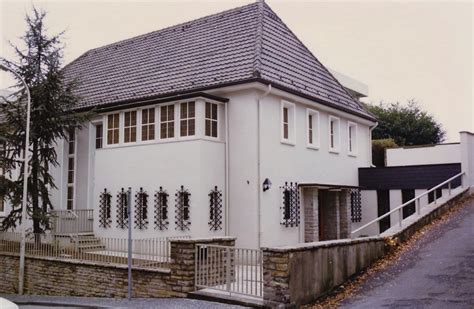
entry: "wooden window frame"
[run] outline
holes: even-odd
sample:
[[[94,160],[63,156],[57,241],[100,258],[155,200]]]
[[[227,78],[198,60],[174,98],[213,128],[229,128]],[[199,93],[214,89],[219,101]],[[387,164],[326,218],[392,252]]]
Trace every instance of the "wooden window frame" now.
[[[160,111],[160,116],[159,120],[160,126],[160,134],[159,139],[162,140],[168,140],[175,139],[176,137],[175,130],[176,132],[176,109],[175,104],[168,104],[166,105],[161,105],[159,109]],[[166,111],[166,116],[164,120],[163,119],[163,109],[167,110]],[[165,125],[166,129],[166,133],[167,134],[163,135],[163,125]],[[173,108],[173,112],[170,114],[169,111],[170,108]],[[173,119],[169,120],[169,115],[172,115],[173,115]],[[169,126],[172,125],[172,127]],[[172,133],[172,135],[169,134]]]
[[[106,135],[107,142],[107,145],[119,145],[120,143],[120,133],[121,113],[114,113],[106,115],[107,128],[106,126],[107,137]],[[111,136],[110,138],[110,134],[111,132]]]
[[[179,128],[180,132],[179,136],[183,138],[196,136],[196,105],[195,101],[191,101],[187,102],[183,102],[179,103]],[[192,106],[193,111],[192,116],[190,113],[190,106]],[[182,113],[185,111],[185,114]],[[192,131],[192,134],[189,132]]]
[[[124,111],[123,114],[123,140],[124,144],[128,144],[135,143],[137,142],[138,120],[138,111],[136,110],[131,110],[129,111]],[[127,125],[127,120],[128,115],[130,117],[129,122]],[[133,114],[134,116],[134,125],[133,122]]]
[[[138,111],[141,116],[141,135],[140,133],[141,139],[139,140],[145,142],[154,141],[156,138],[156,108],[154,107],[150,107],[148,108],[144,108]],[[152,121],[149,119],[153,117]],[[152,136],[152,138],[149,137]]]
[[[281,101],[281,107],[280,111],[281,117],[280,121],[281,125],[281,143],[294,146],[295,144],[296,128],[295,123],[296,125],[296,104],[286,101]],[[285,117],[285,111],[287,111],[286,114],[287,117]]]
[[[353,156],[357,156],[358,148],[358,127],[356,123],[352,122],[348,122],[347,129],[348,139],[347,144],[348,142],[348,155]]]
[[[218,139],[219,137],[219,104],[211,102],[206,101],[205,103],[204,101],[204,136],[208,138]],[[214,108],[215,110],[215,118],[214,115]],[[209,107],[209,113],[208,110],[208,105]]]
[[[316,150],[320,148],[320,127],[319,112],[315,110],[311,109],[307,109],[306,116],[307,124],[307,128],[306,130],[307,134],[306,139],[308,148],[316,149]]]
[[[333,116],[329,116],[328,121],[328,135],[329,141],[328,139],[329,152],[337,154],[340,152],[340,118]]]

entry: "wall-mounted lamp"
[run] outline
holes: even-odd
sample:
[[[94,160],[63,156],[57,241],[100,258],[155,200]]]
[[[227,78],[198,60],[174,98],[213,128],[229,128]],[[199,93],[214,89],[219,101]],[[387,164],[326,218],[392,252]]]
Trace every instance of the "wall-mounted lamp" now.
[[[266,178],[263,183],[263,190],[264,192],[270,189],[272,184],[270,180],[267,178]]]

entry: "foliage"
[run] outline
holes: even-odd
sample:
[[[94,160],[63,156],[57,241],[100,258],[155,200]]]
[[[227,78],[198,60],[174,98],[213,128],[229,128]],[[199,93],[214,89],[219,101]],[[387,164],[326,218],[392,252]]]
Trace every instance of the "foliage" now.
[[[12,45],[17,57],[16,62],[3,59],[1,63],[17,72],[25,81],[31,94],[31,122],[29,147],[28,204],[27,212],[33,220],[33,233],[40,233],[49,228],[48,212],[52,209],[49,190],[56,188],[50,169],[59,165],[55,148],[57,141],[68,138],[68,131],[80,127],[81,123],[87,119],[87,115],[70,112],[78,100],[73,93],[74,82],[65,83],[60,68],[63,48],[61,44],[62,33],[54,36],[48,36],[45,29],[44,20],[46,13],[33,8],[32,16],[26,16],[27,29],[22,39],[24,45],[23,49]],[[24,160],[19,159],[24,157],[24,153],[26,134],[26,92],[21,83],[18,79],[17,87],[23,89],[15,93],[13,100],[3,100],[0,105],[0,113],[4,120],[0,126],[0,138],[5,140],[6,146],[0,162],[4,170],[4,176],[0,176],[1,190],[3,195],[7,202],[12,205],[12,210],[4,220],[2,226],[3,230],[15,226],[21,221]]]
[[[381,103],[377,105],[367,105],[367,109],[378,118],[379,124],[373,131],[372,138],[373,140],[392,138],[398,146],[403,146],[435,144],[443,142],[446,134],[440,123],[437,123],[433,116],[424,111],[422,111],[414,99],[408,101],[408,105],[402,105],[398,103],[385,104]]]
[[[372,158],[373,164],[377,167],[381,167],[385,166],[385,150],[388,148],[393,148],[398,146],[393,139],[389,138],[388,139],[384,139],[372,140]]]

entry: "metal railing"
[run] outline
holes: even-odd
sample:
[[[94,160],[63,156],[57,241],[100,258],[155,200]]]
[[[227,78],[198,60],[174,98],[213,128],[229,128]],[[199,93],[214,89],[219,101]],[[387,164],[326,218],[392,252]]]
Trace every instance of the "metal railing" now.
[[[261,250],[255,249],[247,249],[215,245],[197,244],[196,249],[195,269],[196,267],[195,284],[196,288],[203,289],[212,289],[226,292],[230,294],[239,294],[262,298],[263,296],[263,255]]]
[[[436,204],[438,199],[436,191],[437,189],[441,189],[447,185],[448,189],[448,195],[452,195],[452,183],[459,178],[461,178],[460,187],[462,187],[464,172],[462,172],[448,179],[434,187],[426,191],[412,199],[395,208],[351,232],[351,238],[354,238],[356,234],[370,226],[379,222],[383,219],[387,217],[396,212],[398,212],[398,226],[402,227],[403,220],[407,218],[403,218],[403,209],[415,203],[416,212],[411,215],[415,214],[419,216],[421,213],[421,208],[420,199],[424,196],[429,194],[433,192],[434,196],[434,203]],[[381,235],[380,230],[378,230],[377,235]],[[392,227],[393,225],[389,226]]]
[[[77,210],[54,210],[50,212],[51,216],[52,229],[53,233],[59,235],[63,235],[79,233],[93,233],[93,209],[85,209],[81,210]]]
[[[106,264],[126,266],[128,261],[128,240],[125,238],[112,238],[88,236],[59,237],[53,234],[28,234],[26,242],[26,256],[31,257],[46,257],[60,260],[83,261]],[[133,267],[152,269],[161,268],[167,268],[170,261],[170,241],[176,239],[186,239],[190,236],[178,236],[176,237],[169,237],[145,239],[136,239],[132,240],[132,263]],[[0,234],[0,252],[14,254],[19,254],[21,233],[4,232]]]

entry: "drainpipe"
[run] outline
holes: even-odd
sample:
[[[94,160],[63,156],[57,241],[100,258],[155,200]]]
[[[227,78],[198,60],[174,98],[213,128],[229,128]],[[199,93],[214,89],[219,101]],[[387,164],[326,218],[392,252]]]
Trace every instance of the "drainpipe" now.
[[[378,122],[376,122],[374,126],[370,127],[369,145],[369,159],[370,157],[369,166],[371,167],[375,167],[375,165],[373,165],[372,147],[372,131],[378,126]]]
[[[262,190],[261,167],[261,109],[262,99],[264,98],[271,92],[272,88],[271,84],[268,84],[268,87],[265,93],[257,99],[258,107],[258,119],[257,123],[258,129],[257,140],[258,162],[258,166],[257,170],[258,174],[257,176],[258,186],[258,202],[257,209],[258,213],[257,216],[258,244],[258,248],[261,248],[261,233],[262,235],[261,228],[261,206],[262,202],[261,198]]]
[[[229,119],[228,114],[229,102],[226,103],[228,104],[224,104],[225,116],[225,236],[229,236],[229,128]]]

